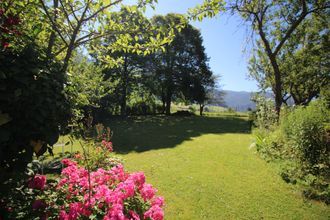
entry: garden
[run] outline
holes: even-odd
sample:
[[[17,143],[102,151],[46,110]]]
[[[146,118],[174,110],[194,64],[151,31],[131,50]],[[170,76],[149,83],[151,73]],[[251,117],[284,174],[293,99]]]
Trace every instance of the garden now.
[[[184,13],[172,13],[149,16],[151,10],[157,10],[158,0],[138,0],[134,1],[116,0],[2,0],[0,7],[0,219],[60,219],[65,220],[88,219],[123,220],[204,219],[330,219],[330,146],[329,3],[325,1],[236,1],[204,0],[198,1]],[[224,102],[225,92],[221,90],[222,78],[212,70],[202,30],[193,25],[221,17],[225,13],[239,17],[250,34],[246,41],[251,42],[247,75],[257,83],[259,92],[252,92],[253,107],[239,112]]]

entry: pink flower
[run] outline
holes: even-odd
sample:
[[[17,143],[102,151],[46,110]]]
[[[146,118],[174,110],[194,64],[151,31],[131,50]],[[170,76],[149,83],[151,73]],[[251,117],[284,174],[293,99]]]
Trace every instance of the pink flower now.
[[[129,213],[131,217],[130,220],[140,220],[140,219],[139,215],[135,212],[131,210],[130,209]]]
[[[46,203],[42,200],[35,200],[32,205],[32,208],[33,210],[44,209],[47,207]]]
[[[153,198],[156,192],[156,189],[153,188],[151,184],[144,184],[141,190],[140,191],[141,195],[144,200],[145,201],[149,200]]]
[[[62,177],[59,182],[56,189],[58,190],[59,194],[66,202],[60,206],[57,215],[60,220],[72,220],[88,217],[93,213],[106,213],[103,219],[108,220],[139,220],[143,218],[139,214],[130,208],[132,204],[128,198],[134,198],[139,193],[147,206],[152,205],[143,215],[144,219],[158,220],[162,220],[164,216],[162,208],[165,200],[161,197],[155,197],[156,190],[149,184],[145,184],[145,177],[142,172],[130,174],[125,173],[122,163],[109,170],[105,170],[101,168],[92,172],[88,176],[88,171],[74,162],[67,159],[62,162],[68,166],[62,170]]]
[[[69,220],[69,215],[63,210],[61,210],[59,214],[59,220]]]
[[[110,210],[104,218],[106,220],[125,220],[125,216],[123,212],[123,205],[121,204],[114,204],[111,208]]]
[[[68,182],[68,179],[66,178],[62,178],[59,182],[57,186],[57,189],[59,189],[63,186]]]
[[[78,202],[74,202],[76,203],[72,203],[68,206],[70,207],[69,214],[69,219],[77,219],[83,212],[83,207],[82,203]]]
[[[77,165],[77,163],[76,162],[66,158],[62,160],[62,163],[67,166]]]
[[[10,46],[8,42],[3,42],[2,45],[4,49],[8,48]]]
[[[46,176],[37,174],[38,175],[36,175],[32,178],[30,178],[28,183],[28,187],[34,189],[43,190],[45,186],[46,182]]]
[[[106,198],[110,196],[111,192],[111,190],[105,185],[99,185],[101,186],[97,186],[95,189],[96,193],[94,194],[94,198],[97,200],[104,200],[104,198]]]
[[[130,197],[133,197],[135,193],[135,187],[134,182],[130,180],[126,180],[125,182],[122,182],[117,185],[116,191],[118,192],[122,192],[123,196],[123,199],[126,199]]]
[[[160,207],[162,207],[164,204],[164,198],[162,197],[155,197],[152,201],[151,205],[153,206],[157,206],[156,205]]]
[[[152,206],[148,211],[144,213],[144,219],[148,219],[148,218],[152,220],[163,220],[164,218],[164,213],[162,209],[158,206]]]
[[[143,172],[138,172],[136,173],[130,174],[128,178],[133,180],[135,183],[139,188],[140,190],[145,182],[145,176]]]
[[[112,177],[116,180],[123,181],[127,179],[127,174],[124,172],[124,168],[122,164],[118,164],[117,166],[113,167],[110,171],[110,175],[112,175]]]
[[[102,140],[101,144],[111,152],[113,151],[113,147],[112,142],[104,140]]]

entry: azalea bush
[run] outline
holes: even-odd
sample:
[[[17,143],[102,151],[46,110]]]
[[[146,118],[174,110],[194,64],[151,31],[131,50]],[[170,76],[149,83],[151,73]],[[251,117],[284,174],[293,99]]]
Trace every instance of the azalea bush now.
[[[67,159],[62,161],[66,167],[62,171],[60,179],[54,184],[47,185],[45,190],[39,195],[33,203],[35,212],[36,211],[49,219],[77,219],[81,218],[100,219],[163,219],[163,212],[162,207],[164,203],[163,198],[155,196],[156,190],[150,184],[145,183],[145,177],[143,173],[134,173],[130,174],[126,172],[121,164],[118,165],[109,170],[100,169],[90,172],[85,168],[79,165],[74,161]],[[37,189],[43,189],[40,185],[36,183]]]
[[[164,219],[164,213],[162,208],[164,204],[164,199],[156,195],[157,190],[149,184],[145,182],[145,176],[142,172],[132,173],[125,172],[123,165],[119,164],[111,169],[107,170],[100,168],[95,171],[90,172],[84,167],[79,165],[75,160],[65,159],[62,162],[65,166],[59,178],[54,180],[46,180],[46,176],[38,174],[28,180],[21,192],[26,196],[24,201],[14,200],[11,202],[2,200],[2,204],[7,213],[2,213],[2,217],[10,219],[24,219],[28,218],[41,219],[60,219],[64,220],[79,219],[109,219],[128,220],[148,219],[159,220]],[[22,203],[25,204],[23,208]]]
[[[21,35],[21,32],[19,31],[19,27],[21,20],[18,14],[13,13],[9,10],[7,8],[1,7],[5,5],[0,4],[0,42],[1,44],[0,49],[5,49],[10,46],[10,41],[13,37]]]
[[[162,220],[165,216],[162,208],[164,204],[164,199],[156,195],[157,190],[151,185],[145,182],[145,176],[143,172],[131,173],[125,172],[124,168],[120,161],[112,156],[113,147],[111,140],[111,130],[99,124],[96,128],[97,137],[95,142],[89,146],[83,147],[83,153],[75,154],[74,158],[66,158],[62,160],[63,168],[59,177],[47,180],[45,175],[34,175],[24,182],[15,187],[11,187],[8,199],[3,198],[0,202],[0,218],[11,219],[58,219],[62,220],[85,219],[128,220],[137,220],[141,219]]]

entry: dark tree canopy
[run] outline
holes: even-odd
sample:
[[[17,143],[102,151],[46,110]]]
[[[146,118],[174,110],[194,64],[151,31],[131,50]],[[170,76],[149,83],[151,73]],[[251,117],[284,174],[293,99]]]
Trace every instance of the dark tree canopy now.
[[[162,101],[165,109],[165,114],[170,114],[170,108],[172,100],[181,99],[185,99],[194,102],[203,103],[206,99],[207,90],[214,85],[211,71],[208,66],[208,59],[205,53],[205,49],[202,44],[202,38],[200,32],[189,24],[181,30],[182,31],[177,33],[172,43],[165,47],[165,52],[156,53],[153,58],[154,62],[154,70],[158,83],[158,94]],[[170,23],[178,23],[184,18],[180,15],[170,14],[166,16],[158,16],[153,19],[155,23],[161,26],[167,25]]]

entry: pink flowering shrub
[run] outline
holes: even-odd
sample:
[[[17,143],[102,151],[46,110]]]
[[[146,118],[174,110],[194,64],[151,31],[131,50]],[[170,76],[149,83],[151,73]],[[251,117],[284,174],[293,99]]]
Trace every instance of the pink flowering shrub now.
[[[102,145],[102,146],[108,150],[108,151],[112,152],[113,150],[112,142],[104,140],[103,139],[101,143]]]
[[[75,154],[71,160],[67,158],[62,160],[63,168],[59,177],[52,179],[46,180],[46,176],[37,174],[26,181],[22,187],[12,189],[16,197],[0,198],[0,218],[9,219],[53,219],[64,220],[87,219],[122,220],[162,220],[165,216],[162,208],[164,205],[164,199],[156,195],[157,190],[151,185],[145,182],[145,176],[143,172],[129,173],[125,172],[124,168],[121,162],[112,155],[113,148],[111,140],[111,132],[109,128],[105,129],[100,123],[97,128],[98,137],[96,141],[86,147],[82,146],[84,152]],[[1,214],[2,209],[5,211],[5,215]]]
[[[34,175],[36,176],[30,178],[28,182],[28,187],[32,189],[34,189],[43,190],[45,186],[46,182],[46,176],[37,174],[38,175]]]
[[[52,185],[39,196],[37,200],[33,202],[32,209],[42,211],[47,218],[52,219],[68,220],[89,218],[111,220],[137,220],[141,219],[162,220],[165,216],[162,208],[164,204],[164,198],[156,196],[157,190],[145,182],[145,177],[142,172],[132,173],[131,174],[124,171],[123,165],[120,164],[108,170],[100,168],[95,171],[89,172],[84,167],[80,166],[74,161],[66,159],[62,161],[66,167],[62,170],[61,177],[57,183]]]

